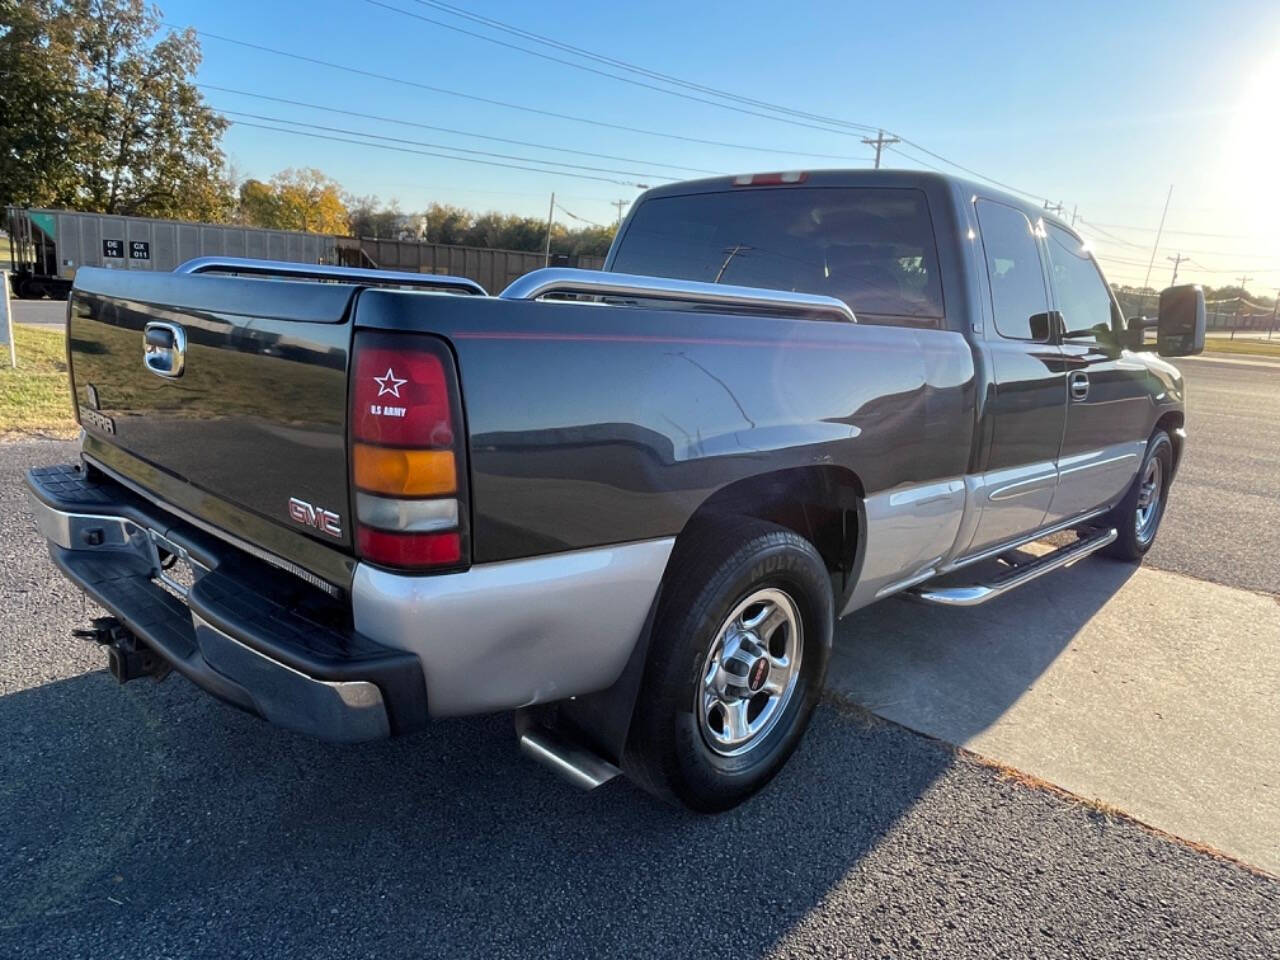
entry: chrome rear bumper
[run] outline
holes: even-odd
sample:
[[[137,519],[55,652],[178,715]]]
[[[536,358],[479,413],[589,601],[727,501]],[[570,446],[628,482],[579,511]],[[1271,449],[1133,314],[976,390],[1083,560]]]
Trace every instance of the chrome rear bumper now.
[[[299,604],[280,602],[279,578],[287,578],[155,507],[109,479],[90,479],[80,467],[66,466],[31,470],[27,479],[31,511],[61,571],[176,670],[217,697],[284,728],[339,742],[367,741],[416,728],[426,722],[425,689],[418,660],[300,611]],[[189,567],[189,581],[174,577],[170,563]],[[294,580],[287,590],[318,592]]]

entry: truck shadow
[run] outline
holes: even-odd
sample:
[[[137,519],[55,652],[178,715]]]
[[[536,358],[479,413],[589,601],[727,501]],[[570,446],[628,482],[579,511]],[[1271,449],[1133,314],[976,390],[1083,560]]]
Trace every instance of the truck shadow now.
[[[0,726],[7,740],[0,760],[0,928],[16,952],[39,953],[73,930],[103,952],[151,953],[198,916],[205,949],[222,957],[286,942],[297,955],[689,955],[759,956],[811,912],[922,797],[955,760],[946,748],[893,726],[854,720],[829,705],[820,707],[805,743],[772,786],[743,807],[720,817],[700,817],[663,806],[620,779],[590,794],[578,792],[517,753],[510,716],[438,722],[421,735],[359,747],[330,746],[279,731],[208,698],[180,677],[118,688],[108,674],[94,672],[0,698]],[[200,952],[184,938],[176,954]]]
[[[889,720],[957,745],[991,727],[1069,649],[1087,623],[1124,587],[1138,567],[1102,558],[1089,558],[975,608],[948,608],[894,597],[857,612],[840,623],[827,686],[842,696]]]

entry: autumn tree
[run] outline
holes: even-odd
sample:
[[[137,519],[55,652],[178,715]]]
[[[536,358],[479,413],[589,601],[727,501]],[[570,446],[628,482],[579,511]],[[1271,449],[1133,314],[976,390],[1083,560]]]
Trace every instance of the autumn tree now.
[[[193,81],[201,53],[194,30],[161,34],[160,11],[141,0],[0,0],[0,201],[31,205],[54,205],[99,212],[199,220],[224,220],[230,212],[232,196],[219,143],[228,122],[206,105]]]
[[[239,217],[244,223],[260,227],[342,235],[347,233],[348,213],[339,184],[315,168],[297,169],[290,168],[278,173],[267,183],[252,179],[244,182],[239,189]]]

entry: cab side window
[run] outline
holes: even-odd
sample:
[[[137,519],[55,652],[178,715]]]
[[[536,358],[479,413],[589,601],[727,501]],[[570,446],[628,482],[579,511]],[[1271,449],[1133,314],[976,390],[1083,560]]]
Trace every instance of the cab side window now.
[[[1086,339],[1091,335],[1098,340],[1110,340],[1115,315],[1111,294],[1091,257],[1085,250],[1081,240],[1063,228],[1049,223],[1047,230],[1047,244],[1052,282],[1066,336],[1078,339]]]
[[[999,202],[979,199],[976,204],[991,291],[992,304],[996,330],[1003,338],[1044,342],[1051,338],[1047,298],[1041,260],[1032,224],[1022,212]]]

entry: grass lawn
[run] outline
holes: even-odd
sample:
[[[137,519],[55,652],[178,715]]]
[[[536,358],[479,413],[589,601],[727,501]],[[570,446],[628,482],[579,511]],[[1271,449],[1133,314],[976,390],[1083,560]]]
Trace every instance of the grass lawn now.
[[[72,437],[78,428],[72,414],[67,376],[65,335],[61,329],[46,330],[14,325],[18,368],[9,367],[9,349],[7,344],[0,347],[0,438],[39,436]]]
[[[1272,341],[1251,339],[1239,337],[1233,340],[1225,338],[1213,337],[1206,338],[1206,353],[1216,353],[1272,357],[1280,359],[1280,335]]]

